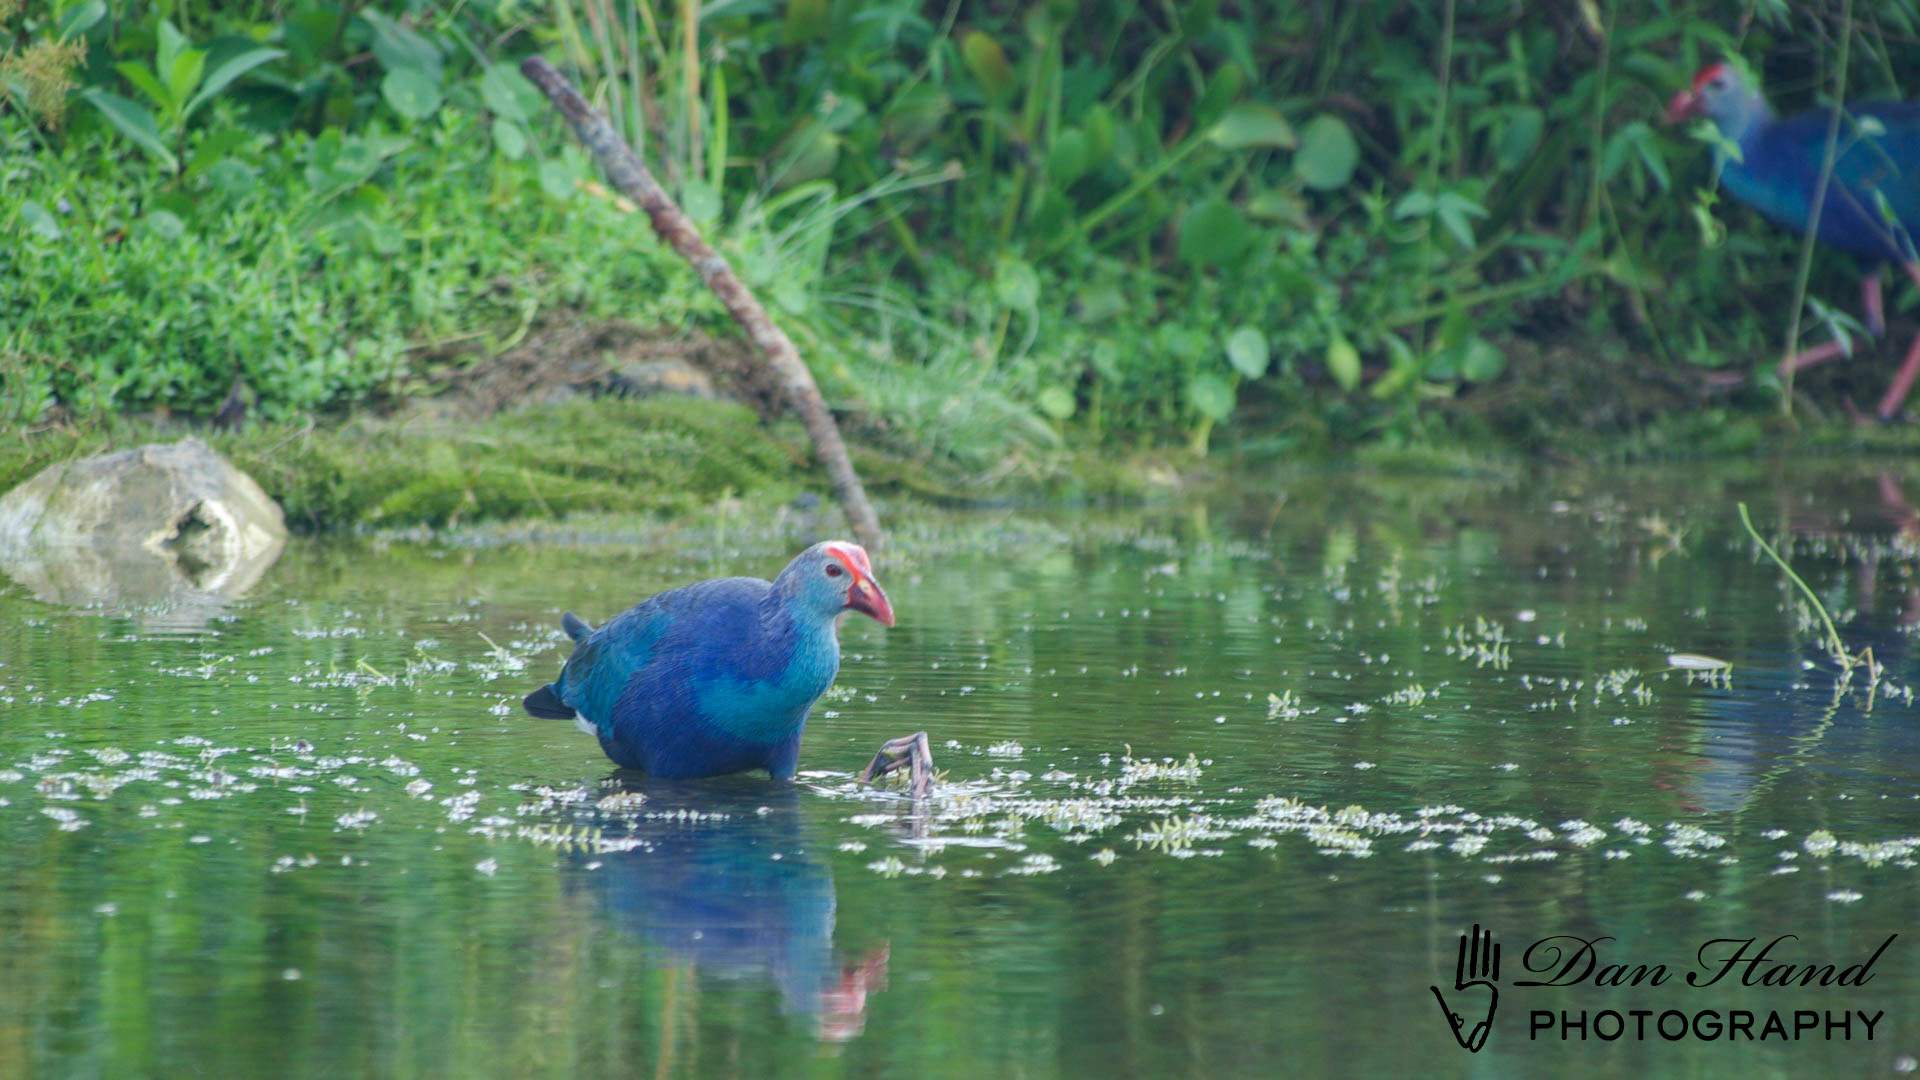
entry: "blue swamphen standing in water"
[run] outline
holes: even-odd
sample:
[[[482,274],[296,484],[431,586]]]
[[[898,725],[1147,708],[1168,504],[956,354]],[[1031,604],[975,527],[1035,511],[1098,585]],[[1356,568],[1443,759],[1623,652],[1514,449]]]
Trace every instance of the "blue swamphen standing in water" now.
[[[857,544],[828,541],[803,550],[772,582],[744,577],[711,580],[657,594],[594,629],[569,612],[561,623],[576,645],[557,680],[525,697],[524,708],[536,718],[577,719],[616,764],[663,778],[694,778],[759,769],[782,781],[795,776],[801,739],[810,708],[837,676],[840,654],[836,625],[843,612],[861,612],[890,627],[895,618],[887,597],[873,577],[867,553]],[[909,765],[915,795],[924,795],[931,782],[931,758],[925,733],[887,742],[862,774],[863,781]]]
[[[1816,227],[1819,242],[1857,257],[1864,263],[1863,300],[1867,329],[1876,337],[1885,331],[1880,279],[1884,265],[1891,262],[1920,284],[1920,261],[1911,232],[1920,228],[1920,105],[1887,101],[1846,106],[1838,128],[1833,166]],[[1830,114],[1825,108],[1778,119],[1758,89],[1728,63],[1717,63],[1700,70],[1691,87],[1675,95],[1666,114],[1670,122],[1703,115],[1714,123],[1737,156],[1724,147],[1716,151],[1720,183],[1735,197],[1781,226],[1803,233],[1810,224],[1824,159]],[[1876,409],[1882,421],[1891,419],[1906,398],[1920,369],[1920,336],[1916,339]],[[1780,365],[1783,375],[1847,353],[1846,342],[1829,342],[1787,357]]]

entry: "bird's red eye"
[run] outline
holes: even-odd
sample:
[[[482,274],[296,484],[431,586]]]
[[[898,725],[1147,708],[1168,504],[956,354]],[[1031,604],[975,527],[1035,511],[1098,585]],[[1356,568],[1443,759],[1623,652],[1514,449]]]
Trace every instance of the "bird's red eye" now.
[[[840,566],[830,564],[824,569],[828,577],[841,577],[844,572]]]

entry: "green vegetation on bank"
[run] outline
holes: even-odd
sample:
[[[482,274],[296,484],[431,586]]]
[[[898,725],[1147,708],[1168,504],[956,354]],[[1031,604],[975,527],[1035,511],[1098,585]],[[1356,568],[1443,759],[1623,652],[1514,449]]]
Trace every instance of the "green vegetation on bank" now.
[[[680,399],[582,401],[527,407],[480,421],[418,418],[404,422],[368,418],[317,428],[283,422],[258,423],[238,432],[191,432],[151,421],[58,429],[31,440],[0,440],[0,491],[12,487],[58,459],[144,441],[169,441],[190,433],[200,435],[256,479],[283,507],[292,526],[303,529],[451,525],[465,521],[560,517],[588,511],[628,514],[688,513],[730,497],[770,506],[792,498],[804,487],[805,446],[798,429],[766,428],[752,411],[736,404]]]
[[[0,3],[0,427],[19,432],[141,414],[206,419],[241,385],[266,433],[322,421],[292,446],[317,476],[286,485],[292,514],[330,522],[446,519],[454,486],[406,497],[376,459],[323,480],[329,439],[365,454],[354,424],[442,391],[553,323],[612,319],[696,337],[735,333],[696,279],[613,197],[513,65],[534,51],[552,57],[593,93],[798,340],[857,443],[938,481],[1055,475],[1065,455],[1322,452],[1352,445],[1546,447],[1582,427],[1641,455],[1763,444],[1797,242],[1713,197],[1702,143],[1656,124],[1662,100],[1702,61],[1730,52],[1767,60],[1768,85],[1783,108],[1815,101],[1837,34],[1854,36],[1853,97],[1902,92],[1920,22],[1913,0],[1892,0],[1852,23],[1828,7],[1682,0],[1516,7],[1505,1],[1138,5],[1121,0],[1023,5],[797,0],[699,5],[605,0],[136,3]],[[546,475],[518,438],[453,451],[492,507],[665,504],[693,489],[629,490],[669,474],[579,476],[517,504],[515,470]],[[705,406],[687,405],[687,435],[722,473],[778,438],[703,421]],[[1831,333],[1851,300],[1852,268],[1821,254],[1806,326],[1810,341]],[[1801,380],[1819,413],[1885,366],[1864,357]],[[614,404],[577,413],[585,427],[623,422],[636,407],[663,424],[684,407]],[[1731,396],[1700,379],[1710,368],[1756,376]]]

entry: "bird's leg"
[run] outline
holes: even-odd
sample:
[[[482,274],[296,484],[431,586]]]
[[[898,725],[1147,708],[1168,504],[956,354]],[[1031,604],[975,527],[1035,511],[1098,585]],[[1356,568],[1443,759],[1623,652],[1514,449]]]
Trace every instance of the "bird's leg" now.
[[[1911,390],[1916,377],[1920,375],[1920,335],[1916,335],[1903,362],[1878,405],[1877,413],[1882,422],[1891,420],[1904,402]],[[1920,264],[1904,263],[1901,268],[1916,284],[1920,284]]]
[[[859,777],[860,782],[869,783],[903,767],[910,767],[910,792],[916,799],[925,797],[930,791],[932,779],[932,760],[929,741],[925,731],[886,741]]]
[[[1916,376],[1920,376],[1920,334],[1916,336],[1903,362],[1877,407],[1877,415],[1882,422],[1892,420],[1911,391]]]
[[[1843,341],[1831,341],[1793,354],[1782,360],[1778,372],[1783,376],[1806,369],[1847,354],[1850,346]]]

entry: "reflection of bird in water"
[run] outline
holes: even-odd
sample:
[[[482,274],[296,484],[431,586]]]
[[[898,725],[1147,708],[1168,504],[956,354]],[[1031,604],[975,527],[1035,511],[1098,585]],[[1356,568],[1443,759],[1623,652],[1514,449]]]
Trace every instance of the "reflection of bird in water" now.
[[[785,1013],[813,1017],[817,1036],[831,1042],[849,1041],[864,1029],[867,996],[884,988],[889,949],[883,944],[855,963],[842,965],[833,953],[836,901],[830,866],[814,855],[817,837],[806,825],[796,787],[747,779],[676,783],[621,773],[621,789],[646,795],[641,820],[630,835],[642,843],[631,851],[579,856],[576,862],[601,864],[578,877],[616,923],[701,973],[722,979],[767,980],[779,990]]]

